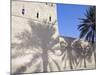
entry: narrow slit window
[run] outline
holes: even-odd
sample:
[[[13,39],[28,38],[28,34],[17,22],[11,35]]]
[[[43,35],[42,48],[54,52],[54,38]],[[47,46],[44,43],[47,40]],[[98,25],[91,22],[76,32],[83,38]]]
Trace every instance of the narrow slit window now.
[[[22,13],[23,16],[25,13],[25,9],[23,4]]]
[[[24,15],[25,11],[24,7],[22,10],[22,14]]]
[[[49,21],[51,21],[51,15],[49,18]]]
[[[39,18],[39,13],[37,13],[37,18]]]
[[[48,5],[48,3],[46,1],[46,5]]]
[[[51,7],[53,7],[53,4],[51,4]]]

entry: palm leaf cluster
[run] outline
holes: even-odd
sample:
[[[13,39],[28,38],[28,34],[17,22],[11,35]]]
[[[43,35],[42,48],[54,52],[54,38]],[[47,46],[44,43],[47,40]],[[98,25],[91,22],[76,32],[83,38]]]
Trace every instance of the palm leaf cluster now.
[[[88,41],[94,43],[96,39],[96,7],[95,6],[91,6],[86,10],[85,17],[86,18],[82,18],[80,19],[81,21],[80,26],[79,24],[78,28],[80,32],[80,38],[83,38]]]
[[[64,70],[68,69],[68,66],[70,70],[75,70],[73,69],[77,70],[75,69],[85,68],[85,69],[89,66],[87,66],[89,62],[90,64],[95,61],[95,57],[93,60],[93,57],[92,57],[94,53],[95,49],[94,50],[91,48],[95,48],[93,47],[92,46],[90,42],[79,39],[71,38],[69,40],[69,37],[60,37],[64,39],[64,42],[63,40],[61,41],[60,42],[62,53],[62,60],[64,63]]]

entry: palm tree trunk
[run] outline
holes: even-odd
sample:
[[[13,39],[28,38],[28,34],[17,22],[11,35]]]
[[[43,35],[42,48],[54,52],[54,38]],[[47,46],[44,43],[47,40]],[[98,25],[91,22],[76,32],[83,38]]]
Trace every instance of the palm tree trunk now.
[[[43,66],[43,72],[47,72],[48,60],[48,54],[46,49],[44,49],[42,54]]]
[[[94,59],[96,65],[96,53],[94,51]]]
[[[84,56],[84,68],[88,67],[86,65],[86,61]]]
[[[94,61],[96,65],[96,51],[95,44],[93,43],[91,44],[94,57]]]
[[[71,59],[70,61],[69,59],[70,69],[73,69],[72,63]]]

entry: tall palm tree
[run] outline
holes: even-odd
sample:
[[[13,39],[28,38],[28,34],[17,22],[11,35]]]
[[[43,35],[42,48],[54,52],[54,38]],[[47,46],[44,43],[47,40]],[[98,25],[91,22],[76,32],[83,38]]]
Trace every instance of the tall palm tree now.
[[[70,38],[61,36],[60,39],[60,43],[62,54],[62,61],[64,61],[64,70],[69,67],[72,71],[73,70],[75,65],[76,65],[77,61],[77,59],[75,55],[73,53],[74,50],[72,49],[71,44],[73,40],[73,38]],[[66,65],[69,64],[69,66]]]
[[[81,21],[80,26],[79,24],[78,28],[80,32],[80,38],[84,38],[85,40],[89,41],[91,45],[92,52],[94,55],[94,59],[96,64],[96,52],[95,48],[96,44],[95,46],[96,42],[96,7],[95,6],[91,6],[86,10],[85,17],[86,18],[82,18],[80,19]]]
[[[91,47],[89,43],[89,42],[82,40],[78,39],[80,40],[77,40],[73,41],[72,46],[72,47],[74,50],[76,54],[78,62],[77,60],[77,62],[76,69],[79,64],[80,64],[80,68],[82,65],[81,64],[84,63],[84,68],[87,68],[87,64],[86,61],[91,62],[92,58],[92,52]]]
[[[95,6],[91,6],[86,10],[85,17],[86,18],[82,18],[80,19],[81,21],[80,26],[79,24],[78,28],[80,32],[80,38],[83,38],[88,41],[92,43],[94,43],[96,40],[96,7]]]

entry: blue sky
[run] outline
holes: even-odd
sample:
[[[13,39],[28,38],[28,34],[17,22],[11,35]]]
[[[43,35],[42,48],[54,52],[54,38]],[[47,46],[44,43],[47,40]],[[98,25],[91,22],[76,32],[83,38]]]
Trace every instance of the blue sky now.
[[[84,14],[86,11],[86,9],[90,6],[85,5],[81,5],[67,4],[57,4],[57,10],[58,24],[59,34],[62,36],[66,36],[78,38],[79,36],[79,30],[77,28],[80,23],[79,17],[80,18],[84,18],[85,17]]]

